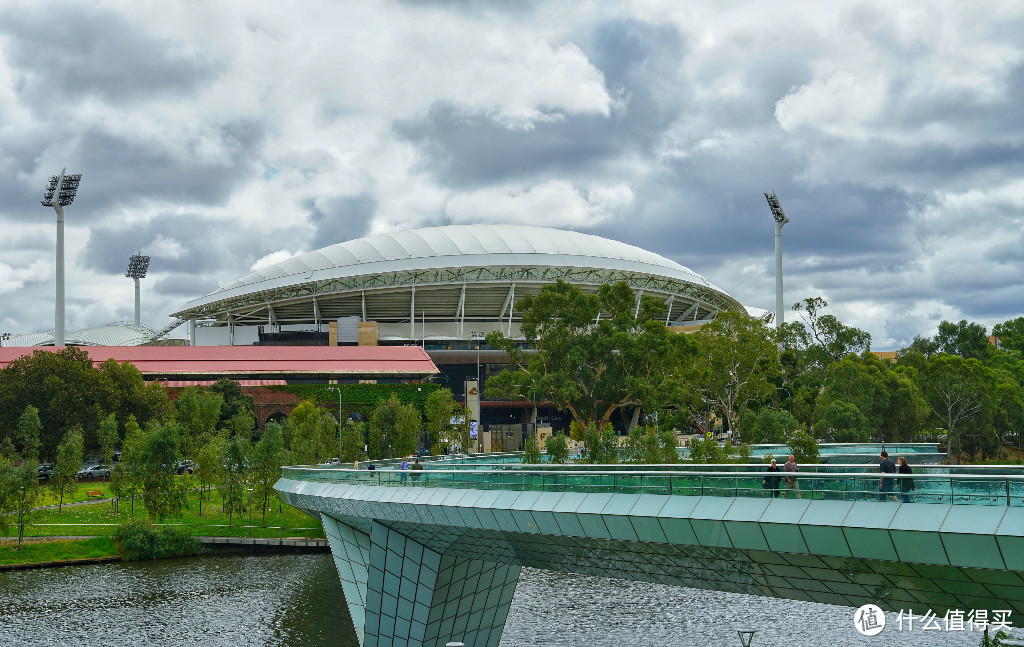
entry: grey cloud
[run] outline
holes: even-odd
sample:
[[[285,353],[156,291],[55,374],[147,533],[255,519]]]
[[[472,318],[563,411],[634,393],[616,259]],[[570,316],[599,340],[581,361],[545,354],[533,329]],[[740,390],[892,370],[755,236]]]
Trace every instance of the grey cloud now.
[[[378,204],[377,199],[368,192],[359,195],[328,198],[317,200],[307,199],[302,202],[302,207],[310,213],[309,219],[315,230],[312,238],[311,249],[318,249],[326,246],[364,236],[368,231]]]
[[[16,9],[0,10],[0,32],[7,35],[6,59],[16,70],[15,90],[25,101],[42,110],[61,99],[76,100],[92,95],[114,102],[172,94],[192,93],[218,73],[220,66],[189,51],[181,44],[149,36],[142,25],[127,20],[108,9],[87,4],[63,3],[52,5],[38,3],[27,9],[25,4]]]
[[[496,123],[485,115],[467,115],[454,104],[436,103],[424,120],[395,123],[396,134],[418,145],[425,156],[424,169],[436,176],[440,182],[457,188],[470,188],[504,180],[581,173],[603,163],[614,155],[632,151],[649,152],[662,133],[679,115],[686,98],[691,92],[680,71],[687,50],[682,38],[673,27],[625,20],[603,24],[593,34],[591,43],[582,46],[594,65],[603,72],[610,94],[621,99],[622,107],[616,108],[610,118],[593,115],[557,115],[558,120],[536,123],[532,130],[511,130]]]
[[[152,291],[157,294],[176,297],[195,298],[210,293],[219,287],[218,282],[211,278],[189,273],[176,273],[158,280],[153,284]]]

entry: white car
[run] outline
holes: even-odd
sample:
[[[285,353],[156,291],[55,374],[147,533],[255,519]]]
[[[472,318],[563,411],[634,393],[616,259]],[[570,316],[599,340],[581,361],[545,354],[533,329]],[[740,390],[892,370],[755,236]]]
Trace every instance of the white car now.
[[[110,467],[106,465],[93,465],[79,470],[78,475],[79,478],[85,478],[108,477],[110,476]]]

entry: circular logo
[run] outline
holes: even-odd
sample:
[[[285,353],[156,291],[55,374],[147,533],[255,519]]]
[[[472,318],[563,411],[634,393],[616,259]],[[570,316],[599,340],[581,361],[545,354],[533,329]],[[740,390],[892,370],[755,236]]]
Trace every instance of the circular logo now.
[[[856,609],[854,617],[854,625],[859,633],[866,636],[874,636],[881,632],[884,628],[886,620],[885,615],[881,608],[872,604],[866,604]]]

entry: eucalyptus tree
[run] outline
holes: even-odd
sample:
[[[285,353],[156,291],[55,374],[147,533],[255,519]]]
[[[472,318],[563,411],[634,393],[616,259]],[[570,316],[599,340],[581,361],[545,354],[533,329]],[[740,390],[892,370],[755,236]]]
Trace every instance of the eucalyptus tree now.
[[[421,431],[422,419],[414,404],[402,404],[393,393],[388,400],[380,400],[370,416],[369,425],[369,458],[373,460],[411,455],[415,450],[417,438]]]
[[[338,424],[333,415],[325,409],[308,401],[304,401],[295,407],[285,422],[285,435],[289,438],[292,461],[298,464],[320,464],[334,455],[338,448]]]
[[[273,485],[281,476],[281,468],[287,459],[287,453],[284,443],[282,426],[271,421],[266,427],[260,439],[252,448],[250,477],[257,499],[262,501],[262,522],[265,523],[268,500],[273,495]]]
[[[949,454],[952,459],[959,462],[959,457],[964,448],[964,437],[972,426],[976,431],[989,405],[994,384],[990,371],[977,359],[966,359],[955,355],[941,354],[931,360],[926,377],[926,393],[932,408],[947,431]]]
[[[603,284],[596,294],[586,294],[578,287],[560,280],[555,284],[544,286],[537,295],[525,295],[515,306],[522,318],[521,329],[527,348],[496,330],[486,337],[490,344],[505,351],[514,368],[490,377],[486,389],[488,397],[533,397],[549,401],[560,410],[568,412],[583,430],[592,422],[600,433],[610,426],[613,415],[623,410],[632,416],[627,426],[635,425],[640,409],[655,411],[667,404],[673,388],[677,386],[690,346],[686,336],[669,331],[664,324],[664,303],[645,295],[639,299],[626,283]]]

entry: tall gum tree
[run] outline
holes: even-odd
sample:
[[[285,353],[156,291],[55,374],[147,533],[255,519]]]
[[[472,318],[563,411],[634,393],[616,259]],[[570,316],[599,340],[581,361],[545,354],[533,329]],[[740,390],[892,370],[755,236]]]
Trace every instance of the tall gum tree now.
[[[560,410],[569,412],[575,422],[585,429],[592,423],[602,432],[617,412],[624,411],[633,416],[628,426],[635,424],[640,407],[651,412],[665,405],[680,375],[682,365],[691,347],[685,336],[670,332],[663,323],[664,307],[660,301],[646,296],[639,297],[624,283],[602,285],[595,295],[562,281],[542,287],[540,294],[525,296],[515,305],[522,318],[521,330],[528,350],[521,347],[519,342],[499,332],[491,332],[486,339],[493,346],[506,352],[514,368],[490,377],[486,387],[487,397],[534,397],[539,401],[549,401]]]

